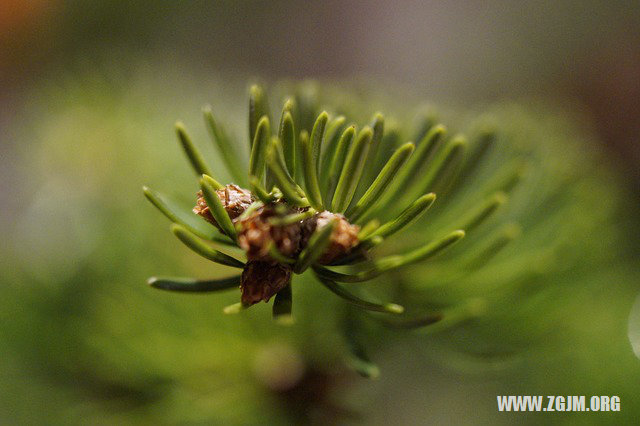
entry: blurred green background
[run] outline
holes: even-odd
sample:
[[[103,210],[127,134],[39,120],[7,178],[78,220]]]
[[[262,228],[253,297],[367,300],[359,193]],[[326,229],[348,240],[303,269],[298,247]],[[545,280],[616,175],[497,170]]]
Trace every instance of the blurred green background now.
[[[314,421],[322,423],[387,424],[392,417],[397,424],[552,423],[632,423],[640,414],[640,360],[635,356],[640,350],[638,294],[638,196],[640,192],[640,7],[637,2],[420,2],[343,2],[241,1],[148,3],[39,0],[26,2],[10,0],[0,3],[0,198],[3,241],[0,264],[0,423],[11,424],[287,424]],[[151,275],[212,276],[222,272],[183,249],[168,231],[167,222],[146,203],[139,188],[147,182],[191,203],[195,184],[173,138],[172,123],[183,119],[197,141],[207,137],[198,112],[208,102],[234,135],[244,135],[247,82],[310,78],[338,82],[348,88],[374,87],[379,95],[403,93],[390,105],[431,103],[455,109],[483,111],[486,103],[513,101],[526,105],[544,102],[562,105],[566,120],[578,116],[580,132],[569,128],[566,137],[589,140],[570,152],[591,151],[607,177],[600,185],[606,206],[593,202],[593,234],[576,236],[578,241],[600,241],[578,267],[558,280],[572,285],[549,305],[547,298],[534,303],[522,322],[512,316],[508,299],[484,329],[484,340],[534,341],[512,360],[469,360],[462,349],[475,341],[462,331],[431,337],[401,337],[386,345],[381,333],[375,355],[384,375],[373,383],[344,370],[340,361],[342,345],[330,314],[337,302],[322,289],[307,288],[297,310],[298,325],[290,330],[274,326],[264,306],[243,318],[222,316],[220,308],[235,301],[238,294],[192,297],[153,292],[143,283]],[[622,395],[620,414],[498,414],[494,396],[504,394]],[[209,155],[217,169],[222,164],[211,148]]]

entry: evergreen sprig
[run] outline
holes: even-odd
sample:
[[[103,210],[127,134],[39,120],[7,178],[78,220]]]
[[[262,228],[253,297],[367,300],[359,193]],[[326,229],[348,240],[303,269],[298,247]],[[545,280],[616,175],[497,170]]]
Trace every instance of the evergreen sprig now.
[[[401,254],[378,256],[373,251],[387,240],[419,221],[441,192],[446,201],[466,186],[468,173],[480,163],[484,154],[495,138],[495,132],[485,132],[471,144],[461,133],[447,139],[446,127],[431,117],[425,118],[416,134],[416,143],[401,141],[399,129],[384,130],[385,117],[377,112],[370,123],[359,130],[355,124],[345,125],[348,119],[343,115],[332,116],[326,111],[318,112],[318,101],[307,97],[301,106],[300,93],[284,102],[278,127],[271,126],[266,91],[258,86],[250,88],[249,117],[249,154],[247,175],[242,175],[238,169],[245,161],[238,157],[239,144],[222,131],[209,107],[203,110],[210,134],[230,174],[241,184],[248,181],[252,203],[238,216],[232,216],[229,209],[230,197],[229,188],[216,180],[216,171],[209,166],[181,123],[175,124],[179,140],[200,182],[201,193],[210,216],[209,223],[187,209],[170,202],[162,195],[145,187],[145,196],[172,222],[171,231],[190,249],[209,260],[227,266],[247,269],[248,264],[214,248],[244,247],[248,257],[255,256],[240,241],[239,235],[252,215],[269,210],[269,216],[264,222],[269,231],[295,229],[302,233],[306,225],[315,219],[313,233],[302,238],[304,245],[296,252],[285,254],[275,241],[267,242],[259,260],[291,272],[292,276],[310,270],[319,283],[354,307],[395,316],[400,319],[386,322],[406,328],[431,326],[451,313],[430,313],[423,317],[408,316],[400,304],[375,302],[356,287],[342,287],[369,281],[412,264],[428,261],[448,249],[484,223],[508,200],[508,193],[518,181],[514,176],[521,174],[521,165],[493,186],[493,194],[469,207],[460,219],[430,236],[411,235],[415,248]],[[227,290],[243,284],[244,274],[229,279],[202,281],[184,278],[152,278],[148,283],[155,288],[181,292],[203,292]],[[281,323],[292,323],[291,277],[285,277],[274,293],[273,316]],[[483,253],[468,263],[476,265],[498,248],[502,248],[519,235],[517,224],[512,223],[498,235],[487,235]],[[326,261],[345,226],[359,230],[352,245]],[[353,353],[351,363],[361,371],[376,371],[366,359]],[[244,301],[224,308],[225,313],[236,313],[251,306]],[[321,226],[320,221],[324,213],[334,217]],[[268,279],[266,271],[264,276],[251,279],[261,282]],[[260,286],[276,285],[272,282]]]

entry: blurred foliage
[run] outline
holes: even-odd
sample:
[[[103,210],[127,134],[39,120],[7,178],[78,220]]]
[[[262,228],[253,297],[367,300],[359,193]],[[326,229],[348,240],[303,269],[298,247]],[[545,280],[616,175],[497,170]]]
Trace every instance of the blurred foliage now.
[[[610,417],[621,424],[640,415],[638,377],[640,366],[627,340],[627,317],[637,291],[638,263],[629,233],[631,212],[625,191],[607,169],[607,160],[592,144],[582,122],[573,120],[566,111],[543,105],[489,107],[463,113],[442,111],[441,118],[455,131],[473,132],[480,123],[495,123],[501,135],[474,178],[410,231],[428,235],[457,220],[484,194],[481,187],[515,157],[527,157],[527,175],[500,216],[446,256],[368,286],[372,291],[424,309],[464,308],[459,323],[415,333],[382,328],[375,318],[361,317],[364,340],[384,372],[378,382],[363,381],[343,368],[342,302],[310,280],[299,280],[294,292],[297,325],[285,329],[271,322],[270,311],[261,304],[237,317],[222,316],[221,308],[238,299],[234,293],[210,297],[164,294],[143,285],[149,274],[215,276],[229,273],[187,252],[167,230],[167,223],[141,196],[140,187],[147,182],[190,203],[197,189],[170,127],[180,117],[198,142],[207,139],[198,111],[208,102],[238,141],[246,136],[245,82],[197,78],[175,70],[142,67],[134,74],[80,72],[54,77],[36,88],[17,109],[20,117],[7,131],[15,142],[7,163],[15,180],[13,213],[6,221],[0,291],[1,421],[8,423],[93,423],[286,424],[311,420],[329,422],[338,419],[380,424],[394,417],[400,425],[444,421],[541,421],[533,415],[496,416],[495,394],[621,395],[622,412],[609,414],[569,413],[543,417],[545,422],[597,421]],[[364,122],[378,108],[407,124],[414,117],[403,93],[387,100],[382,91],[353,88],[354,98],[339,96],[339,90],[323,85],[320,104]],[[516,220],[523,226],[521,236],[477,269],[464,248],[485,242],[503,225]],[[215,169],[223,168],[210,146],[200,143]],[[393,249],[410,245],[410,238],[398,238]]]

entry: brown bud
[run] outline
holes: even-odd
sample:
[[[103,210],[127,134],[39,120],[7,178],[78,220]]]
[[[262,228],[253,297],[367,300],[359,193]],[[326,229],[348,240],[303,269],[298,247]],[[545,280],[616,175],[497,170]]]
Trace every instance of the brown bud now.
[[[239,218],[254,200],[251,193],[235,185],[231,184],[215,192],[238,230],[237,244],[246,252],[248,261],[243,271],[241,280],[242,302],[249,305],[262,301],[267,301],[291,281],[292,269],[290,265],[281,263],[270,256],[270,249],[273,245],[283,255],[295,260],[308,243],[311,236],[318,227],[322,228],[334,219],[335,223],[328,247],[318,260],[320,264],[329,264],[350,252],[359,242],[357,235],[360,227],[349,223],[343,215],[324,211],[306,219],[286,225],[282,225],[272,219],[303,212],[308,208],[296,208],[279,201],[259,208],[240,220]],[[196,205],[193,211],[219,228],[203,196],[202,192],[198,192]]]
[[[239,222],[238,243],[240,247],[246,251],[249,260],[262,260],[269,259],[269,248],[273,243],[280,253],[288,257],[294,257],[302,250],[305,239],[305,227],[299,222],[283,226],[270,223],[269,219],[278,215],[275,206],[264,206],[256,211],[248,217]],[[292,214],[300,212],[295,209],[290,209],[284,214]]]
[[[268,261],[251,261],[246,264],[242,274],[241,286],[242,295],[241,300],[243,304],[250,305],[263,301],[267,302],[270,298],[289,284],[292,271],[290,267],[276,262]]]
[[[249,206],[253,202],[253,198],[250,192],[234,184],[230,184],[216,191],[217,195],[232,221],[235,221]],[[204,197],[202,191],[198,191],[196,205],[193,211],[217,227],[220,228],[212,215]]]
[[[332,220],[335,220],[335,226],[331,235],[330,243],[324,254],[319,258],[319,263],[324,264],[329,264],[336,259],[349,253],[351,249],[360,242],[357,236],[360,229],[359,225],[353,225],[349,223],[343,215],[329,212],[330,211],[323,211],[316,216],[316,226],[321,228]]]

